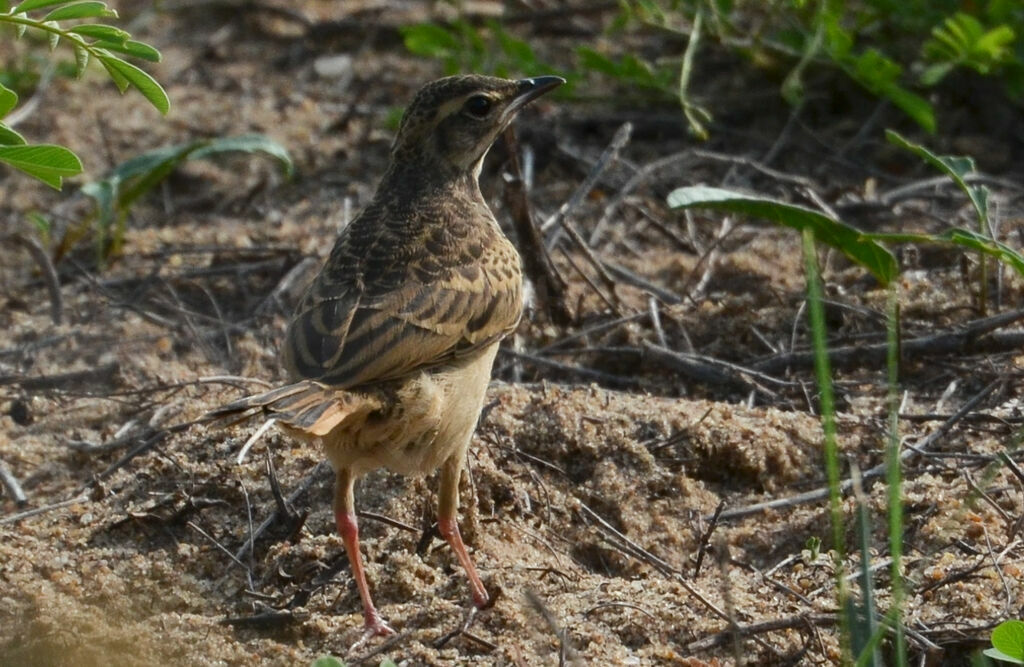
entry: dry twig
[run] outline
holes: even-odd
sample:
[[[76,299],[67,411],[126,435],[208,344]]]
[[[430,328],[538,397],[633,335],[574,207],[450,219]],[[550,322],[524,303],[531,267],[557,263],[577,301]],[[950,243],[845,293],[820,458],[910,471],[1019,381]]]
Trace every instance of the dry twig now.
[[[0,458],[0,483],[2,483],[8,494],[18,507],[23,507],[27,502],[27,498],[18,480],[11,471],[3,460]]]
[[[574,318],[565,300],[566,284],[554,265],[535,222],[527,194],[518,155],[514,130],[511,125],[505,132],[505,140],[510,156],[510,171],[505,178],[504,199],[513,220],[525,272],[536,289],[538,301],[545,310],[553,323],[560,326],[568,326]]]

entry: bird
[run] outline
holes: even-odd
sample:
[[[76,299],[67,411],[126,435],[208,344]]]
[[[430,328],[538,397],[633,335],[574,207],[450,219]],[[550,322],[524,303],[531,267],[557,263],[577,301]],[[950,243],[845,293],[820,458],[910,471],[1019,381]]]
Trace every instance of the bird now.
[[[482,406],[500,340],[516,329],[523,312],[523,282],[520,255],[501,229],[479,188],[479,174],[490,147],[526,104],[566,82],[559,76],[539,76],[514,80],[473,74],[446,77],[424,84],[407,107],[390,150],[390,159],[370,202],[338,235],[329,256],[302,296],[287,329],[280,354],[291,383],[229,403],[205,415],[222,426],[262,416],[298,440],[321,445],[335,473],[334,516],[362,603],[364,638],[394,634],[373,603],[362,560],[353,486],[360,476],[382,467],[404,475],[427,475],[440,467],[437,526],[466,573],[474,607],[487,608],[490,598],[464,544],[458,527],[459,479]]]

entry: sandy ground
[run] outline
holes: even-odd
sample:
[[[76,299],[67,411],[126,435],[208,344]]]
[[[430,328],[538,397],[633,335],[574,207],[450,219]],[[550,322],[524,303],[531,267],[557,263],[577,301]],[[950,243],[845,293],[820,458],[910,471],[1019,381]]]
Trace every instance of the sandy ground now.
[[[559,254],[578,323],[558,328],[534,311],[508,346],[529,358],[502,353],[463,481],[462,531],[496,605],[470,618],[467,583],[444,542],[429,532],[437,481],[374,472],[357,486],[364,550],[375,601],[399,635],[349,651],[360,635],[359,601],[330,512],[331,478],[318,453],[272,432],[238,465],[234,458],[257,424],[226,432],[178,428],[214,406],[280,380],[275,351],[295,290],[274,291],[294,269],[298,281],[323,257],[336,230],[368,197],[386,158],[394,112],[420,83],[440,74],[436,64],[405,56],[399,44],[309,40],[289,21],[210,10],[200,30],[189,12],[151,13],[125,7],[140,34],[163,50],[166,60],[153,70],[169,91],[175,108],[164,121],[137,99],[97,94],[103,79],[53,81],[38,112],[18,129],[27,135],[67,144],[86,157],[88,174],[57,194],[7,171],[0,175],[0,229],[5,239],[32,233],[25,212],[45,211],[54,224],[50,250],[89,210],[75,186],[145,149],[198,137],[261,131],[290,148],[298,176],[285,182],[270,162],[252,158],[188,165],[132,210],[122,256],[100,272],[88,238],[59,260],[64,322],[55,324],[36,262],[14,241],[0,245],[0,458],[26,489],[26,506],[0,495],[0,663],[13,665],[208,664],[304,664],[327,652],[367,665],[389,658],[403,664],[833,664],[839,655],[834,563],[827,550],[832,534],[825,499],[708,524],[712,515],[825,487],[812,370],[799,364],[777,374],[785,383],[756,389],[699,382],[635,351],[658,339],[647,313],[649,290],[623,282],[614,314]],[[1019,444],[1022,354],[987,340],[954,353],[906,355],[900,431],[907,445],[927,443],[929,452],[904,463],[906,612],[912,650],[941,664],[962,664],[998,621],[1019,615],[1024,602],[1021,567],[1022,480],[994,456]],[[687,238],[688,221],[664,209],[662,196],[685,175],[670,168],[614,216],[597,251],[667,292],[690,297],[660,304],[666,345],[750,366],[795,337],[804,340],[799,240],[785,230],[742,224],[709,257],[681,247],[636,212],[649,206],[680,240]],[[521,135],[524,146],[556,142],[560,151],[537,149],[538,171],[532,195],[542,220],[568,198],[616,127],[579,120],[595,110],[550,100],[531,111]],[[976,317],[968,260],[952,253],[906,257],[900,285],[904,339],[947,330]],[[839,444],[845,460],[865,472],[882,461],[887,435],[884,372],[868,359],[837,368]],[[839,257],[823,252],[836,346],[880,340],[885,291]],[[634,144],[574,217],[581,226],[598,216],[636,167],[687,145],[685,138],[646,138],[641,121]],[[858,496],[873,526],[868,537],[880,610],[891,601],[884,484],[871,479]],[[354,76],[347,82],[317,74],[318,57],[339,52],[353,54]],[[484,188],[502,219],[499,147],[484,175]],[[1000,287],[1003,310],[1021,305],[1021,281],[1006,275]],[[1019,200],[1008,195],[1002,208],[1009,240],[1021,223]],[[945,420],[995,380],[969,417],[944,428]],[[842,506],[849,527],[858,504],[851,494]],[[310,18],[326,11],[320,3],[298,3]],[[253,529],[272,516],[273,522],[248,548]],[[858,540],[850,527],[845,546],[856,555]],[[717,178],[707,167],[686,179]],[[272,485],[288,500],[281,512]],[[710,242],[715,225],[696,235]]]

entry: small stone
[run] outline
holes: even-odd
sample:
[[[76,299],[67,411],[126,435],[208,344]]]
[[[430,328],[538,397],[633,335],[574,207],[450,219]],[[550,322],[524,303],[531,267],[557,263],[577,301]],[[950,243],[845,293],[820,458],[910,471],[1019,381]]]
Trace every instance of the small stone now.
[[[342,88],[346,87],[351,80],[353,75],[353,60],[351,56],[347,54],[333,54],[320,57],[315,60],[313,64],[314,71],[320,78],[338,80]]]

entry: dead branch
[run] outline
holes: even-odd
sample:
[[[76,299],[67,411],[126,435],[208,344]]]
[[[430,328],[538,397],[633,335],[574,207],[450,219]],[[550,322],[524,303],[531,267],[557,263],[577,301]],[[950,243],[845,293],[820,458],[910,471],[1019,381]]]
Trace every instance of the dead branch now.
[[[545,367],[591,379],[613,386],[633,386],[638,382],[635,377],[620,376],[588,368],[567,364],[530,354],[517,352],[504,348],[500,348],[499,353],[504,356],[525,361],[536,366]]]
[[[85,370],[49,375],[30,377],[15,375],[0,376],[0,386],[14,384],[26,391],[66,390],[70,387],[80,387],[84,385],[92,387],[98,385],[117,386],[119,379],[118,375],[121,366],[116,362],[111,362],[95,368]]]
[[[723,645],[731,640],[736,632],[743,637],[751,637],[756,635],[808,625],[829,626],[834,626],[838,620],[836,614],[804,614],[786,617],[748,625],[736,625],[726,630],[690,643],[685,646],[687,652],[696,653]]]
[[[514,130],[510,125],[504,136],[510,157],[509,162],[510,172],[505,174],[504,200],[512,218],[520,248],[525,273],[535,287],[538,301],[552,322],[559,326],[567,326],[575,320],[565,299],[566,283],[556,269],[535,222],[518,158],[517,145]]]
[[[306,621],[310,616],[309,612],[269,609],[252,615],[246,616],[227,617],[218,622],[225,625],[230,625],[237,628],[266,629],[278,629],[282,627]]]
[[[672,305],[681,303],[683,299],[677,295],[654,284],[641,276],[622,266],[610,261],[602,261],[603,264],[610,274],[626,283],[643,290],[656,297],[665,304]]]
[[[738,387],[747,391],[757,390],[773,396],[774,392],[763,386],[768,384],[784,387],[798,387],[799,383],[779,379],[753,369],[703,355],[678,352],[646,341],[643,344],[643,353],[647,360],[665,365],[693,380],[711,385]]]
[[[1024,319],[1024,308],[968,322],[958,330],[943,332],[902,341],[900,347],[901,355],[904,359],[915,356],[929,356],[959,352],[964,353],[992,349],[997,339],[985,336],[998,329]],[[882,342],[874,344],[837,347],[828,350],[833,369],[878,365],[884,363],[889,344]],[[813,366],[814,356],[812,352],[796,352],[778,355],[753,363],[754,367],[767,373],[780,372],[793,366],[807,368]],[[1014,343],[1019,343],[1018,336],[1011,336],[998,346],[1009,345],[1011,350]]]

